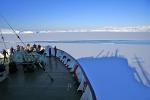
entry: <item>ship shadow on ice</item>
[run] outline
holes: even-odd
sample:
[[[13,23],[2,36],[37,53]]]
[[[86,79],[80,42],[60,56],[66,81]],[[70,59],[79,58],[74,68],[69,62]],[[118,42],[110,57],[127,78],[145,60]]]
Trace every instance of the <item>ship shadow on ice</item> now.
[[[96,92],[97,98],[105,100],[145,100],[150,100],[150,94],[149,96],[150,90],[150,88],[143,85],[135,79],[135,78],[134,74],[136,73],[135,69],[128,64],[128,60],[124,57],[118,56],[114,56],[110,57],[101,57],[97,58],[91,57],[86,57],[78,59],[78,60],[83,67],[84,70],[92,84],[94,89]]]

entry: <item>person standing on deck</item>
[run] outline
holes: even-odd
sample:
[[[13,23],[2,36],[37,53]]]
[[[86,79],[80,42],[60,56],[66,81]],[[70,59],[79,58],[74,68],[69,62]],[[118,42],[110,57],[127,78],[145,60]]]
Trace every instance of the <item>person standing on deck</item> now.
[[[6,61],[7,57],[6,55],[8,55],[8,53],[4,48],[3,50],[4,62]]]
[[[17,51],[20,51],[20,47],[21,46],[17,45]]]
[[[30,48],[30,44],[27,44],[24,48],[24,50],[28,53]]]
[[[56,57],[57,51],[56,45],[54,48],[55,53],[55,57]]]
[[[33,46],[33,51],[36,52],[37,51],[37,47],[35,43]]]
[[[40,45],[37,46],[37,51],[36,52],[41,55],[42,54],[44,54],[44,48]]]
[[[9,58],[11,63],[13,60],[13,56],[15,51],[13,47],[11,47],[10,50],[10,57]]]
[[[12,46],[10,49],[10,54],[13,55],[14,53],[14,48]]]
[[[41,45],[38,45],[37,48],[37,53],[40,53],[41,47]]]

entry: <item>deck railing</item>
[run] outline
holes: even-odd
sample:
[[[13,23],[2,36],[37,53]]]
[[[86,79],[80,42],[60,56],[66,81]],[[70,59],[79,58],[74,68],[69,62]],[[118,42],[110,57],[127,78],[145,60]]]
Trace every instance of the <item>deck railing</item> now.
[[[60,59],[59,60],[63,62],[69,69],[70,67],[70,71],[73,71],[74,70],[74,66],[77,64],[79,69],[81,69],[80,72],[80,74],[82,74],[87,83],[87,85],[83,91],[83,92],[82,96],[80,100],[84,100],[86,97],[86,100],[96,100],[96,96],[93,88],[85,72],[80,64],[76,59],[66,52],[62,50],[58,49],[57,50],[56,57]],[[54,48],[50,48],[51,50],[51,55],[54,56],[55,56],[55,52]],[[89,92],[91,93],[87,94],[84,95],[85,91],[86,92],[88,93]],[[81,85],[81,80],[79,82]],[[78,77],[78,73],[77,76],[78,78],[80,75]],[[88,87],[89,90],[87,90]],[[69,61],[70,63],[67,62]],[[70,60],[68,60],[69,58]]]

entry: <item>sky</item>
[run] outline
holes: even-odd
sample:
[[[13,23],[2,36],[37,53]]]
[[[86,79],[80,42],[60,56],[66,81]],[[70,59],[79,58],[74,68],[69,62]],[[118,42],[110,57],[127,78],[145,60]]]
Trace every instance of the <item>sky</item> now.
[[[29,30],[47,30],[52,29],[50,30],[70,29],[85,29],[102,27],[109,26],[125,26],[146,25],[150,25],[150,0],[0,0],[0,14],[5,17],[10,24],[16,29]],[[1,17],[0,18],[0,28],[6,28],[8,27]]]

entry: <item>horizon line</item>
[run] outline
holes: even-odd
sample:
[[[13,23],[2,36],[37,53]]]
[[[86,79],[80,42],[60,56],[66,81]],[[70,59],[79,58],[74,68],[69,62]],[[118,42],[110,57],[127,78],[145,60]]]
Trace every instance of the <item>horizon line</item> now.
[[[96,28],[86,29],[87,28],[80,29],[82,28],[78,29],[51,29],[47,30],[49,29],[43,30],[45,29],[37,31],[35,30],[30,30],[32,29],[28,30],[21,30],[13,29],[17,32],[16,33],[24,34],[25,32],[26,34],[29,33],[56,33],[71,32],[150,32],[150,25],[141,25],[143,26],[137,25],[139,26],[125,26],[119,27],[121,26],[117,27],[110,26],[106,27],[107,26],[103,27]],[[3,34],[11,34],[14,32],[9,28],[0,28],[0,29]]]

